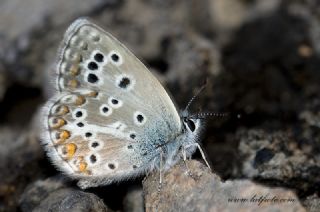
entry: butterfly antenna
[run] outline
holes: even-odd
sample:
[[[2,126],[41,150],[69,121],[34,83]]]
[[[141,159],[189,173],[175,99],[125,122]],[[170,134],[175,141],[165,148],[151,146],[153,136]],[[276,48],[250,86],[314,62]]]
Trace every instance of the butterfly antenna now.
[[[203,119],[207,117],[208,116],[220,117],[224,117],[229,116],[229,113],[218,113],[208,112],[204,112],[202,113],[198,113],[191,116],[192,117],[194,117],[196,119]]]
[[[204,83],[194,96],[191,98],[184,110],[184,111],[188,111],[189,108],[199,94],[206,88],[208,80],[206,79]]]

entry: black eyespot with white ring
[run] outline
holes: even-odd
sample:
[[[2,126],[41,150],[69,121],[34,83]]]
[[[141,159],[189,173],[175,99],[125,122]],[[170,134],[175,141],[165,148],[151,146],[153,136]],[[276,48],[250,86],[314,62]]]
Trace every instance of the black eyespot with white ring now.
[[[120,108],[123,104],[123,102],[117,98],[113,97],[110,97],[108,100],[108,104],[113,108]]]
[[[94,71],[98,69],[99,67],[97,63],[93,61],[92,61],[90,62],[89,62],[87,66],[89,70]]]
[[[89,138],[92,137],[92,133],[90,132],[86,132],[85,135],[85,137]]]
[[[95,53],[93,58],[94,58],[95,61],[99,63],[104,62],[104,55],[102,53],[96,52],[98,53]]]
[[[91,155],[90,156],[90,161],[92,164],[97,162],[97,156],[93,154]]]
[[[108,55],[108,57],[113,64],[117,66],[120,66],[123,62],[122,56],[117,52],[115,51],[111,51]]]
[[[84,109],[79,108],[75,109],[72,113],[72,117],[77,120],[82,120],[86,118],[87,116],[87,111]]]
[[[100,77],[100,72],[92,71],[88,70],[90,71],[87,71],[84,75],[84,81],[89,83],[90,85],[94,86],[98,86],[103,84],[103,79],[104,78]]]
[[[98,76],[96,75],[97,74],[89,73],[87,77],[87,81],[92,84],[94,84],[98,82],[99,80]]]
[[[79,132],[83,135],[82,136],[86,141],[87,142],[91,141],[92,139],[96,139],[96,132],[92,131],[93,130],[87,129],[86,128],[82,130]]]
[[[133,89],[134,85],[135,85],[135,81],[133,77],[125,74],[120,74],[122,75],[117,76],[116,81],[116,86],[121,89],[125,91],[129,91],[129,90]]]
[[[95,148],[99,146],[99,143],[95,142],[94,141],[91,145],[92,148]]]
[[[86,161],[89,162],[90,165],[98,165],[100,161],[100,156],[99,154],[95,152],[96,153],[93,153],[89,155],[86,157]]]
[[[84,127],[84,126],[83,122],[78,122],[77,125],[79,127]]]
[[[113,170],[117,168],[117,164],[112,162],[110,163],[108,163],[107,166],[109,169]]]
[[[136,138],[136,134],[134,133],[130,133],[129,137],[132,139],[135,139]]]
[[[112,109],[109,105],[105,104],[102,104],[99,109],[101,115],[106,116],[110,116],[112,113]]]
[[[146,116],[141,112],[140,111],[136,111],[133,116],[133,120],[136,125],[141,126],[145,124],[147,120]]]
[[[109,60],[107,55],[103,54],[102,52],[98,50],[94,50],[91,54],[90,59],[90,61],[96,62],[99,67],[99,69],[100,71],[102,67],[107,64]]]
[[[103,142],[102,142],[98,140],[91,140],[88,145],[89,145],[89,149],[95,152],[96,151],[101,150],[103,147]]]

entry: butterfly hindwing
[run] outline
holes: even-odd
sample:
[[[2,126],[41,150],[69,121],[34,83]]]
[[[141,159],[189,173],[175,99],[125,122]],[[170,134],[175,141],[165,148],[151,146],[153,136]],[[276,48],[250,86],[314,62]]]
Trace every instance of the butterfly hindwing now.
[[[132,53],[111,35],[85,19],[78,19],[68,29],[58,54],[56,86],[59,93],[47,104],[44,114],[46,128],[43,133],[48,152],[55,164],[71,176],[82,178],[83,187],[101,183],[109,183],[115,180],[132,176],[147,169],[157,154],[157,145],[168,141],[173,137],[172,132],[179,132],[181,127],[180,119],[172,101],[160,83]]]

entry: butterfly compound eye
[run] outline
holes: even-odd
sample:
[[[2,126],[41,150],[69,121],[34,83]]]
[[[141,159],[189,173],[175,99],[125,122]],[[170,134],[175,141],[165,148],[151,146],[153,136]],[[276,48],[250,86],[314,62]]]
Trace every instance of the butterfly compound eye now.
[[[190,119],[186,119],[185,117],[184,122],[185,122],[187,127],[188,127],[190,131],[194,132],[196,128],[194,121]]]

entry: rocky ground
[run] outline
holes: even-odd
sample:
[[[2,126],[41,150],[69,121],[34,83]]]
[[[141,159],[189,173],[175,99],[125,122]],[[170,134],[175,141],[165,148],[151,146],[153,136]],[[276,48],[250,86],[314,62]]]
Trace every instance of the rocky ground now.
[[[191,0],[87,0],[83,1],[43,0],[5,0],[0,3],[0,211],[156,211],[233,211],[240,208],[246,211],[320,211],[320,58],[320,4],[315,0],[205,0],[201,1]],[[213,117],[208,120],[207,129],[203,136],[203,145],[213,169],[212,173],[202,164],[201,155],[196,153],[193,160],[188,162],[191,174],[187,174],[183,163],[178,164],[165,174],[163,188],[158,192],[158,173],[150,173],[148,177],[94,189],[81,190],[71,181],[55,170],[46,157],[39,140],[39,109],[53,93],[48,81],[58,45],[68,25],[79,16],[87,16],[119,39],[143,61],[172,94],[178,106],[183,107],[207,78],[209,85],[192,107],[195,112],[200,107],[207,111],[228,112],[228,116],[221,118]],[[246,201],[255,197],[294,199],[290,202]]]

